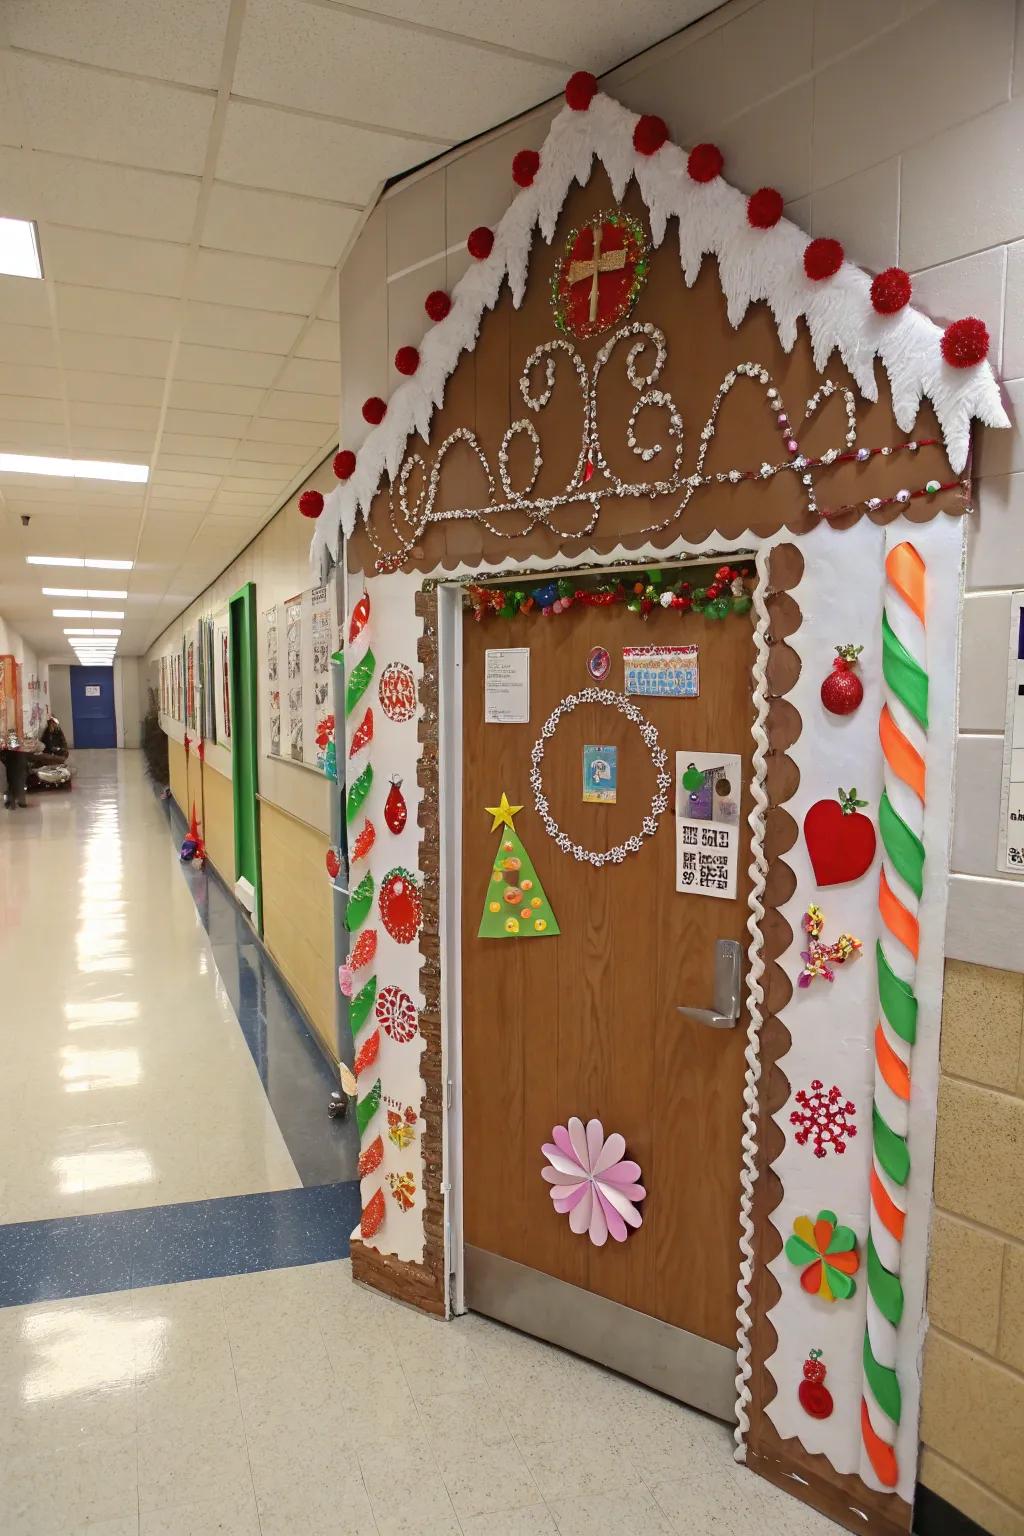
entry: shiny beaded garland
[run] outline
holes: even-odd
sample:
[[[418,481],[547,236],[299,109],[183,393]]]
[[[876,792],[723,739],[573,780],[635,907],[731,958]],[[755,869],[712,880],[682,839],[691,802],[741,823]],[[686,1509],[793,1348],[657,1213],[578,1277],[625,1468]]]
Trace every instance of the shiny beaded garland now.
[[[660,746],[657,728],[649,722],[628,696],[610,690],[587,688],[562,700],[548,717],[531,751],[530,784],[534,794],[535,807],[547,831],[561,852],[599,868],[608,863],[622,863],[628,854],[641,851],[643,840],[656,834],[661,817],[667,808],[671,777],[667,768],[667,752]],[[586,849],[571,840],[554,819],[543,791],[541,768],[547,742],[553,737],[562,716],[587,703],[596,703],[616,709],[638,727],[657,771],[657,788],[651,802],[649,814],[643,819],[641,831],[611,849],[601,852]]]

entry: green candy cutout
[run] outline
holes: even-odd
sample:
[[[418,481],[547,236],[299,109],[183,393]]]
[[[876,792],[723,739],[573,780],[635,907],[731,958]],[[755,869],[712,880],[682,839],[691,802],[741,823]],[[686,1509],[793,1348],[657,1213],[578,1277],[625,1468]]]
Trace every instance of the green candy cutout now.
[[[347,822],[351,825],[368,796],[373,780],[373,770],[371,764],[367,764],[362,771],[349,787],[346,804],[346,814]]]
[[[369,685],[374,672],[376,663],[372,650],[368,650],[364,656],[349,673],[346,684],[346,715],[350,715]]]
[[[376,999],[377,989],[377,980],[374,975],[349,1002],[349,1018],[350,1026],[353,1037],[357,1036],[360,1030],[364,1025]]]
[[[367,872],[358,886],[350,895],[346,913],[346,926],[350,932],[356,931],[365,922],[373,903],[375,887],[372,875]]]
[[[363,1099],[356,1101],[356,1118],[361,1139],[368,1124],[380,1106],[382,1094],[382,1080],[378,1079]]]

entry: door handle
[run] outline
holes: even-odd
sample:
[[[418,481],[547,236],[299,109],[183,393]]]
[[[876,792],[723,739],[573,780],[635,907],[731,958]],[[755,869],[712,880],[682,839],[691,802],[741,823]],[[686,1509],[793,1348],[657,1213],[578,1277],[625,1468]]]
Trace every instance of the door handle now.
[[[740,1015],[742,975],[742,951],[740,943],[734,940],[717,940],[715,948],[714,1009],[700,1009],[680,1005],[677,1010],[690,1020],[715,1029],[728,1029],[734,1027]]]

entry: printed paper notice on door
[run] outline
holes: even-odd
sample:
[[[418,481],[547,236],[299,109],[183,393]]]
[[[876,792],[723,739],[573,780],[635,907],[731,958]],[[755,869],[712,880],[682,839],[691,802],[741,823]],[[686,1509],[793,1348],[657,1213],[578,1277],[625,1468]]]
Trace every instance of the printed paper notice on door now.
[[[740,834],[740,759],[738,755],[679,750],[676,754],[676,795],[677,891],[723,898],[735,898]]]
[[[486,649],[485,654],[485,723],[530,723],[530,650],[524,647],[520,648]]]
[[[674,646],[646,646],[624,647],[623,652],[625,687],[624,692],[630,696],[694,698],[699,696],[698,647],[694,644]]]

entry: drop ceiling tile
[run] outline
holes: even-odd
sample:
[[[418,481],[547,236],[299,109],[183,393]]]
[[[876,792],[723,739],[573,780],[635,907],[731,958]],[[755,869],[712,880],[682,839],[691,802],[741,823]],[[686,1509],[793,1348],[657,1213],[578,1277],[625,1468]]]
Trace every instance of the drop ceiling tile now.
[[[214,456],[202,455],[180,455],[161,452],[157,461],[160,467],[171,470],[176,469],[203,472],[219,476],[225,472],[230,463],[230,458],[221,459]]]
[[[171,339],[175,333],[180,307],[174,299],[147,295],[116,293],[101,288],[76,286],[58,283],[56,289],[58,322],[64,328],[145,339]]]
[[[423,30],[391,26],[381,20],[299,0],[248,0],[233,85],[236,94],[287,105],[299,101],[309,110],[460,141],[559,93],[565,84],[566,65],[536,63]]]
[[[141,81],[24,54],[9,55],[10,68],[20,96],[28,141],[34,148],[109,162],[201,175],[214,105],[214,97],[150,81]]]
[[[21,324],[0,323],[0,360],[4,363],[21,363],[55,367],[57,362],[56,348],[51,328]]]
[[[159,411],[156,407],[138,405],[112,404],[101,402],[76,402],[69,404],[69,414],[72,424],[104,426],[115,425],[132,427],[154,434],[159,423]]]
[[[326,199],[332,202],[365,206],[389,176],[418,164],[449,146],[444,142],[430,142],[301,115],[264,104],[230,101],[216,171],[221,179],[249,186]],[[338,91],[333,111],[343,102],[343,92]]]
[[[294,444],[310,449],[325,441],[325,424],[257,416],[250,424],[246,435],[249,441],[259,441],[269,444]]]
[[[264,391],[237,385],[212,384],[181,380],[175,380],[171,385],[169,404],[174,408],[204,413],[209,412],[249,417],[259,407],[264,397]]]
[[[64,378],[69,400],[105,402],[110,404],[160,406],[163,396],[164,383],[161,378],[93,371],[65,370]]]
[[[317,317],[322,320],[327,320],[337,325],[339,317],[339,286],[337,281],[334,281],[323,295],[317,311]]]
[[[185,245],[72,228],[57,224],[44,223],[40,229],[41,247],[44,253],[46,276],[59,282],[139,293],[179,297],[183,290],[188,251]]]
[[[328,395],[336,400],[340,393],[340,372],[338,363],[293,358],[286,363],[277,383],[277,389]]]
[[[266,494],[256,495],[234,491],[222,491],[217,494],[212,505],[218,509],[239,516],[246,515],[251,516],[264,513],[268,503]]]
[[[224,478],[222,494],[235,491],[243,493],[269,495],[268,486],[263,478],[258,479],[242,477],[233,474]]]
[[[50,317],[45,283],[36,279],[5,276],[0,276],[0,321],[14,323],[22,326],[49,327]]]
[[[152,496],[148,506],[148,516],[177,518],[205,513],[209,505],[209,499],[193,498],[186,501],[178,501]]]
[[[67,438],[63,422],[42,422],[12,421],[3,416],[5,402],[0,400],[0,452],[33,454],[40,453],[65,455],[68,450]],[[8,477],[4,474],[0,479],[0,491],[5,491]]]
[[[147,462],[153,448],[154,434],[117,425],[93,426],[72,426],[68,435],[72,450],[97,458],[122,458],[131,462]]]
[[[203,507],[209,504],[212,493],[211,489],[192,486],[181,486],[158,482],[156,476],[150,481],[149,504],[154,504]]]
[[[329,266],[335,266],[360,216],[359,210],[313,200],[216,182],[212,187],[202,234],[202,245],[206,247]]]
[[[61,223],[70,226],[186,243],[191,237],[200,186],[200,179],[162,172],[137,170],[44,152],[0,147],[0,184],[4,189],[4,211],[9,215]],[[48,248],[44,242],[43,261],[47,271]]]
[[[325,268],[201,248],[189,286],[189,297],[204,302],[246,305],[252,308],[307,316],[319,301],[328,272]]]
[[[274,391],[268,397],[261,414],[272,417],[336,424],[338,420],[338,407],[337,396],[318,395],[280,391]]]
[[[269,463],[289,464],[294,471],[306,463],[312,457],[309,447],[272,442],[264,442],[247,439],[239,447],[239,458],[257,460]]]
[[[154,78],[208,87],[216,87],[230,0],[177,0],[171,5],[162,0],[49,0],[5,0],[6,39],[11,46]]]
[[[190,301],[185,304],[182,337],[183,341],[216,347],[237,348],[284,355],[290,352],[302,325],[301,319],[294,315],[267,312],[251,309]]]
[[[273,382],[281,364],[281,357],[274,354],[195,345],[182,345],[179,350],[175,370],[175,378],[195,381],[267,387]]]
[[[168,409],[165,420],[165,431],[190,434],[195,436],[240,437],[246,432],[251,420],[250,416],[198,410]]]
[[[170,471],[157,467],[151,477],[150,484],[155,487],[173,486],[194,488],[198,490],[214,490],[219,482],[219,476],[193,472],[186,472],[179,470]]]
[[[319,320],[311,320],[295,349],[296,356],[337,361],[340,355],[339,329],[337,324]]]
[[[161,453],[186,454],[207,454],[222,458],[230,458],[239,447],[239,439],[227,437],[201,436],[165,432],[161,441]]]
[[[263,480],[283,486],[295,476],[297,466],[288,462],[266,462],[238,459],[233,462],[231,467],[234,475],[245,477],[253,481]]]
[[[58,400],[28,398],[18,395],[5,395],[0,400],[0,419],[9,423],[20,421],[63,423],[64,417],[62,403]]]
[[[4,364],[0,364],[0,395],[11,394],[50,398],[61,398],[61,379],[59,370],[55,368]]]
[[[62,326],[60,336],[61,350],[65,369],[144,376],[162,381],[169,361],[170,347],[168,342],[151,338],[121,337],[69,330]]]

